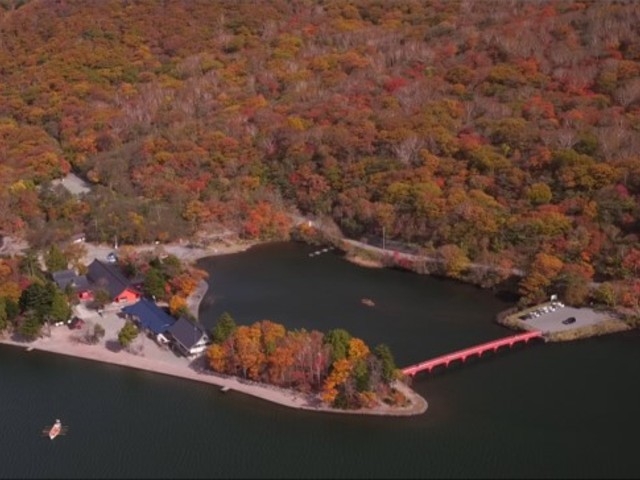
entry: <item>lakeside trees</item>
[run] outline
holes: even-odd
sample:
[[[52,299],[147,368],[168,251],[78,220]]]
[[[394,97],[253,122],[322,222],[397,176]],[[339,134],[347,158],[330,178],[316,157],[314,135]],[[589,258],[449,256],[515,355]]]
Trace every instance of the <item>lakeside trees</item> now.
[[[400,377],[391,353],[387,345],[379,345],[372,352],[361,339],[355,338],[343,329],[332,330],[323,335],[322,332],[301,330],[287,331],[284,326],[267,320],[260,321],[248,326],[237,326],[229,313],[225,312],[218,320],[213,330],[214,342],[207,351],[208,365],[214,371],[302,392],[316,394],[328,405],[339,408],[354,409],[373,406],[379,403],[399,405],[406,401],[401,393],[392,387],[391,383]]]
[[[63,322],[69,319],[72,311],[65,294],[51,281],[44,281],[36,280],[23,290],[20,296],[18,305],[22,316],[19,320],[18,327],[18,331],[24,336],[29,339],[35,339],[40,333],[43,326],[50,327],[51,323]]]

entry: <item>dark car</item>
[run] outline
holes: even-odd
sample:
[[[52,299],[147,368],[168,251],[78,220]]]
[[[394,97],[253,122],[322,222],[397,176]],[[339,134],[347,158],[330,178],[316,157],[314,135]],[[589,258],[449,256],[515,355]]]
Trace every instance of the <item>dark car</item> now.
[[[80,329],[84,326],[85,322],[81,319],[78,317],[73,317],[68,323],[69,328],[73,330]]]
[[[562,321],[562,324],[566,325],[573,324],[576,320],[576,318],[574,317],[569,317]]]

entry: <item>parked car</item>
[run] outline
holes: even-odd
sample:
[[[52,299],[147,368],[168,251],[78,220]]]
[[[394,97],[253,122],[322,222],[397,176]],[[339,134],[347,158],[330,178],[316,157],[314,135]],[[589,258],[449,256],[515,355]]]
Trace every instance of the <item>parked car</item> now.
[[[109,263],[116,263],[117,261],[117,257],[115,253],[113,252],[112,252],[108,254],[106,258]]]
[[[76,329],[80,329],[84,326],[85,322],[81,318],[77,317],[73,317],[68,323],[69,328],[73,330]]]
[[[573,324],[576,320],[576,318],[574,317],[569,317],[562,321],[562,324],[566,325]]]

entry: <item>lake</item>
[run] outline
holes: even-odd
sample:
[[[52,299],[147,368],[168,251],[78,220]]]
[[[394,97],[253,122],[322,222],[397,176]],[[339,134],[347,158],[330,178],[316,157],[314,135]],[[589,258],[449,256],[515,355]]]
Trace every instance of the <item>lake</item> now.
[[[640,364],[639,333],[631,332],[567,343],[531,343],[484,356],[436,373],[416,375],[412,386],[430,402],[426,414],[406,419],[302,412],[234,392],[223,393],[209,385],[82,360],[0,345],[0,420],[2,424],[0,478],[315,478],[322,477],[341,478],[529,478],[637,478],[640,468],[635,441],[640,421],[638,410]],[[239,325],[267,319],[295,328],[326,330],[342,327],[372,346],[386,342],[400,367],[514,333],[494,323],[495,314],[511,305],[490,293],[470,286],[395,270],[369,269],[352,265],[333,252],[310,257],[315,247],[291,242],[260,245],[242,253],[204,259],[199,264],[210,272],[210,288],[199,311],[201,322],[210,328],[222,312],[229,311]],[[40,432],[57,417],[70,427],[67,435],[51,441]],[[374,300],[374,308],[361,304],[362,297]]]

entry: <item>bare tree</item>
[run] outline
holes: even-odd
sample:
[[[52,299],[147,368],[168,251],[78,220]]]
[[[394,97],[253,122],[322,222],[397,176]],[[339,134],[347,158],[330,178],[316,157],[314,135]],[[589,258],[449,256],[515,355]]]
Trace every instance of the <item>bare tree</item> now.
[[[621,87],[617,89],[614,93],[614,97],[617,102],[624,107],[627,108],[631,105],[640,100],[640,78],[633,78],[627,82]]]
[[[392,149],[399,161],[406,165],[408,165],[414,162],[418,153],[424,145],[424,141],[416,136],[415,135],[411,135],[398,144],[393,146]]]

